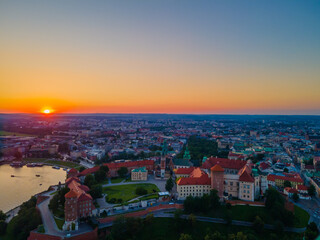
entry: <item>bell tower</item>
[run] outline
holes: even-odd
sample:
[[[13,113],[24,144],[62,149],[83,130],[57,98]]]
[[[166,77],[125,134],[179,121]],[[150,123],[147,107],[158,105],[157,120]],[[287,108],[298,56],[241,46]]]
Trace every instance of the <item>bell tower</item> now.
[[[167,144],[166,140],[164,140],[162,148],[161,160],[160,162],[161,174],[161,178],[164,178],[165,175],[166,163],[167,150],[168,152],[167,148]]]

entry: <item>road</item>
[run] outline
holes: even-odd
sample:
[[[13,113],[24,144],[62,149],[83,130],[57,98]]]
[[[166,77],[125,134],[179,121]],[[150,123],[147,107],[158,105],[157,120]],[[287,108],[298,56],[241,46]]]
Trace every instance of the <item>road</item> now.
[[[49,198],[39,204],[38,205],[41,215],[43,224],[46,234],[58,236],[64,236],[64,233],[60,230],[59,230],[51,213],[48,206],[51,199],[52,199],[53,195],[49,195],[52,193],[56,191],[57,189],[54,190],[41,195],[46,196],[50,197]]]

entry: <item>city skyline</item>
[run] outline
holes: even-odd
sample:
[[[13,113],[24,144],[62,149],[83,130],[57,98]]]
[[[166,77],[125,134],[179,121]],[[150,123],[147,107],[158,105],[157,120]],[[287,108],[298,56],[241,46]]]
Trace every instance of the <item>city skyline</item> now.
[[[42,112],[46,109],[58,113],[167,113],[190,114],[320,114],[320,96],[318,92],[320,88],[320,27],[315,23],[320,22],[320,3],[315,1],[263,1],[259,2],[245,1],[198,1],[136,2],[124,1],[98,2],[94,5],[83,1],[54,2],[24,1],[3,1],[0,5],[0,85],[0,113],[35,113]]]

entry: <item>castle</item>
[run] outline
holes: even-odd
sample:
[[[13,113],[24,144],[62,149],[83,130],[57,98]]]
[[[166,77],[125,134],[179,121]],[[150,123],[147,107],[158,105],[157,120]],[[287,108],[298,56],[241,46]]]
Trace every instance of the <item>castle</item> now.
[[[246,201],[255,201],[253,200],[261,195],[261,177],[252,170],[252,163],[249,161],[229,159],[210,157],[202,164],[201,168],[193,168],[195,167],[177,169],[175,173],[176,177],[180,178],[177,182],[178,199],[183,200],[188,196],[202,196],[209,193],[211,189],[216,189],[220,198],[224,198],[228,199],[235,198]]]

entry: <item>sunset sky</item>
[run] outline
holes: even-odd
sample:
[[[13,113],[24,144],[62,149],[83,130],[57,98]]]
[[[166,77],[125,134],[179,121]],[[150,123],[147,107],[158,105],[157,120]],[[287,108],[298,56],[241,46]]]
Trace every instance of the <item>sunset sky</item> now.
[[[48,107],[58,113],[143,113],[266,114],[320,114],[320,1],[271,0],[265,1],[226,0],[216,1],[166,1],[162,0],[142,1],[79,1],[23,1],[5,0],[0,2],[0,112],[6,113],[17,112],[37,113]]]

